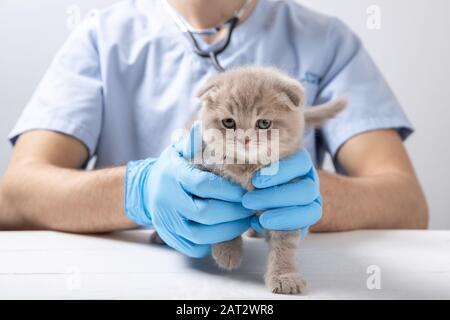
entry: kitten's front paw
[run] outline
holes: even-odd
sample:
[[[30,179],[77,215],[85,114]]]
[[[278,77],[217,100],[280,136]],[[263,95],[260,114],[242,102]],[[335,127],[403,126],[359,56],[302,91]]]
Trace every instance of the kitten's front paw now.
[[[214,259],[221,269],[230,270],[228,271],[238,268],[241,262],[242,258],[242,241],[241,236],[231,241],[213,245],[212,248],[212,255]]]
[[[298,294],[303,292],[306,287],[306,282],[303,278],[301,274],[297,273],[286,273],[288,274],[276,275],[267,275],[265,279],[267,287],[271,290],[272,293],[283,294]]]

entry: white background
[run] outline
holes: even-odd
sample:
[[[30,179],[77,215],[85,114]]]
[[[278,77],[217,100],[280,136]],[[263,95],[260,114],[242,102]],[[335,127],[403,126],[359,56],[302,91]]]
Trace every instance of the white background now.
[[[445,196],[450,192],[450,147],[448,125],[450,118],[450,84],[447,77],[450,72],[450,20],[447,15],[450,10],[450,1],[446,0],[306,0],[300,2],[317,10],[340,17],[359,34],[394,90],[417,131],[406,144],[426,193],[431,208],[431,229],[450,229],[450,207]],[[84,15],[92,8],[101,8],[113,2],[112,0],[0,0],[0,175],[5,169],[11,149],[6,139],[7,135],[49,64],[56,51],[70,32],[67,26],[68,15],[67,10],[71,5],[80,6]],[[381,10],[381,30],[369,30],[366,25],[368,16],[366,10],[371,5],[378,5]]]

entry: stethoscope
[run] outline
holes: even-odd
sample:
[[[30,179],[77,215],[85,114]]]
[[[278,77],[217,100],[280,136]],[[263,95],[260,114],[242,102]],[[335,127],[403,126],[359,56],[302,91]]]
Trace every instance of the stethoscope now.
[[[218,55],[222,53],[227,48],[230,43],[233,32],[252,0],[246,0],[240,9],[236,10],[231,18],[221,25],[212,28],[202,29],[196,29],[191,27],[171,6],[166,0],[165,3],[172,18],[190,42],[195,53],[202,58],[209,58],[211,62],[217,71],[221,72],[225,71],[218,60]],[[194,35],[214,35],[224,29],[228,30],[226,36],[218,46],[209,51],[201,49]]]

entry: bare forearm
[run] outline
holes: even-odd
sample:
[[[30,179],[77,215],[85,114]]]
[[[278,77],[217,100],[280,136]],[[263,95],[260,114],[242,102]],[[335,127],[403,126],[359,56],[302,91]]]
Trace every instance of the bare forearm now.
[[[341,231],[361,229],[400,229],[404,228],[417,229],[426,228],[428,223],[428,215],[426,202],[419,186],[415,179],[411,179],[401,173],[378,175],[367,177],[348,177],[322,171],[318,173],[321,181],[321,191],[323,196],[324,208],[323,220],[314,227],[312,231]]]
[[[103,232],[135,227],[126,217],[123,211],[123,180],[125,167],[121,167],[92,171],[88,171],[60,168],[51,165],[41,164],[29,164],[14,169],[7,173],[2,183],[2,192],[0,220],[0,229],[41,229],[88,233]]]

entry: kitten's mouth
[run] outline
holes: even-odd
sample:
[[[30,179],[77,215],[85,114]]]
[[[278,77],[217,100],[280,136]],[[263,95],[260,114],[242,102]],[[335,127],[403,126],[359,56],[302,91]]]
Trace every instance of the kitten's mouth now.
[[[227,153],[224,157],[224,159],[233,160],[239,164],[246,164],[250,165],[255,164],[260,165],[264,165],[273,162],[269,159],[271,154],[271,149],[264,145],[256,143],[249,143],[245,144],[240,142],[233,144],[233,152]]]
[[[252,165],[260,165],[264,166],[269,164],[278,160],[279,159],[272,159],[278,155],[276,146],[255,140],[245,141],[246,143],[234,139],[221,142],[222,141],[216,140],[207,142],[207,147],[204,151],[203,156],[203,160],[208,164],[229,164]]]

